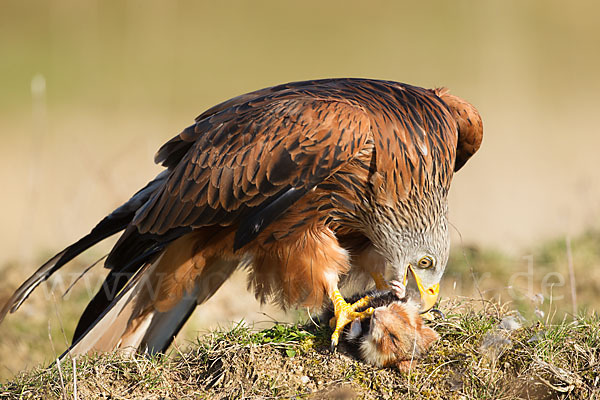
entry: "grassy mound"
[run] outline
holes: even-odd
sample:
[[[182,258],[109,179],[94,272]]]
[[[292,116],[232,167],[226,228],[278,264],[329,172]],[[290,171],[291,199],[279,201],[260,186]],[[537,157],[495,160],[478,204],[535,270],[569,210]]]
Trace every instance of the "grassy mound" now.
[[[526,321],[518,313],[509,311],[499,304],[487,301],[466,300],[441,304],[447,318],[430,324],[441,335],[441,339],[424,359],[415,364],[410,373],[405,374],[393,369],[378,369],[339,353],[331,353],[328,348],[329,330],[312,326],[280,325],[258,332],[240,324],[228,330],[220,330],[201,337],[184,349],[178,347],[167,356],[125,358],[117,354],[86,357],[64,362],[60,370],[56,365],[23,373],[0,387],[0,398],[75,398],[76,391],[78,398],[140,398],[148,399],[171,398],[336,398],[340,399],[363,398],[369,399],[392,398],[486,398],[490,399],[527,398],[554,398],[587,399],[600,396],[600,317],[593,315],[552,324],[540,320]]]

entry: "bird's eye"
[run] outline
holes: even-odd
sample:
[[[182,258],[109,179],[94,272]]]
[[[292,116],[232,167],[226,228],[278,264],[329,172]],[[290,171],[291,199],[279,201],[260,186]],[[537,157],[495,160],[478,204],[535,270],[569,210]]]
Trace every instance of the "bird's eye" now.
[[[430,268],[434,265],[434,261],[432,257],[428,256],[424,256],[419,260],[418,265],[420,268],[425,269]]]

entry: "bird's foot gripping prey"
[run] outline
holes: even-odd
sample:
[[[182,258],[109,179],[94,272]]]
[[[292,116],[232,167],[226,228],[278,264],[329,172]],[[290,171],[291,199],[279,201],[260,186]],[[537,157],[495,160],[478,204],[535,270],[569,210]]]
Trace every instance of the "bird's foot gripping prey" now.
[[[349,301],[356,305],[364,297],[369,297],[369,306],[374,309],[370,316],[360,319],[354,319],[350,325],[341,332],[339,339],[339,350],[343,353],[370,364],[380,367],[397,367],[400,371],[407,372],[416,367],[418,361],[429,349],[433,343],[439,339],[439,335],[431,328],[425,325],[419,311],[420,307],[409,298],[399,298],[395,289],[385,290],[375,290],[350,297]],[[329,305],[317,319],[322,324],[331,318],[336,311]]]
[[[361,321],[372,316],[375,308],[369,307],[372,300],[372,296],[366,295],[351,304],[347,303],[337,288],[335,289],[331,296],[333,306],[334,316],[329,320],[330,327],[334,330],[331,339],[331,346],[332,350],[337,346],[341,332],[347,324],[355,322],[356,320]],[[406,278],[401,282],[393,280],[388,283],[380,272],[371,272],[370,274],[375,284],[377,290],[381,291],[388,289],[394,294],[397,299],[404,299],[406,295]],[[362,311],[356,311],[362,309]]]
[[[340,292],[336,289],[331,297],[332,299],[334,315],[329,321],[330,327],[334,330],[331,339],[331,346],[332,350],[337,346],[342,332],[346,325],[370,318],[373,314],[375,309],[372,305],[373,297],[368,294],[350,304],[343,298]],[[421,309],[425,311],[421,313],[421,318],[431,321],[435,319],[434,313],[444,315],[438,310],[433,308],[438,295],[437,286],[426,290],[415,273],[415,283],[421,295]],[[377,290],[380,291],[387,289],[397,300],[408,301],[406,286],[408,280],[408,276],[404,277],[403,282],[392,280],[388,283],[381,273],[370,273],[373,279]],[[413,271],[410,266],[407,271]]]
[[[330,321],[330,326],[334,331],[331,338],[331,346],[333,350],[338,344],[340,335],[345,326],[357,319],[362,320],[369,317],[373,314],[374,310],[371,306],[363,311],[355,311],[358,309],[363,308],[368,305],[371,298],[368,296],[363,297],[352,304],[348,304],[337,289],[333,293],[332,299],[334,307],[334,316]]]
[[[159,352],[165,350],[196,307],[209,299],[237,268],[249,272],[249,285],[261,301],[274,301],[285,307],[296,305],[320,307],[328,296],[335,304],[336,328],[332,339],[335,344],[343,323],[370,316],[367,300],[351,305],[344,300],[337,289],[363,278],[374,277],[377,287],[400,291],[408,280],[417,285],[423,313],[434,305],[449,255],[448,194],[453,176],[479,148],[482,138],[482,121],[475,107],[444,89],[427,89],[397,82],[365,79],[326,79],[284,84],[241,95],[210,108],[196,118],[195,122],[162,146],[154,159],[166,169],[117,209],[101,220],[91,232],[57,254],[21,285],[0,311],[0,321],[10,312],[15,312],[32,291],[70,260],[111,235],[123,232],[105,260],[107,274],[104,284],[84,310],[75,331],[70,351],[71,355],[124,348],[140,351]]]

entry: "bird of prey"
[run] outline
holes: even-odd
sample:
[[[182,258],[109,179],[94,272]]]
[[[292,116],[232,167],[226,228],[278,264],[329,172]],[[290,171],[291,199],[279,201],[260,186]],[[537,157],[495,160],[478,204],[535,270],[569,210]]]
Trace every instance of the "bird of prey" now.
[[[238,267],[248,269],[250,286],[261,301],[273,300],[284,307],[298,305],[317,307],[328,297],[334,305],[335,316],[332,346],[337,344],[341,329],[353,319],[370,317],[374,308],[356,311],[368,304],[368,297],[348,305],[339,289],[349,278],[371,277],[379,288],[402,288],[411,281],[420,291],[422,312],[433,307],[449,254],[447,199],[452,177],[479,148],[482,138],[482,121],[474,106],[442,89],[426,89],[397,82],[365,79],[327,79],[283,84],[236,97],[206,110],[188,127],[161,147],[154,158],[166,169],[122,205],[98,223],[91,232],[49,260],[19,288],[0,312],[0,322],[9,311],[13,313],[36,287],[81,252],[115,233],[123,232],[104,263],[109,272],[101,288],[83,312],[74,335],[71,354],[126,348],[151,351],[164,351],[196,306],[207,300]]]

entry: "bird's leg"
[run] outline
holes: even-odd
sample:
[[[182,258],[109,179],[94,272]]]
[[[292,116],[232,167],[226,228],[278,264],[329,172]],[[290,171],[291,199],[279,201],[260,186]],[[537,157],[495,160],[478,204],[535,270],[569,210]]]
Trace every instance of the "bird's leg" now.
[[[331,319],[330,324],[334,331],[331,337],[331,345],[333,349],[338,344],[340,335],[345,326],[358,318],[360,320],[370,317],[374,311],[372,307],[360,312],[355,311],[360,308],[366,307],[371,299],[368,295],[364,297],[352,304],[347,303],[337,288],[336,288],[330,296],[334,306],[335,317]]]
[[[382,273],[380,272],[371,272],[370,274],[375,283],[377,291],[378,290],[384,290],[389,289],[389,286],[386,281]]]

